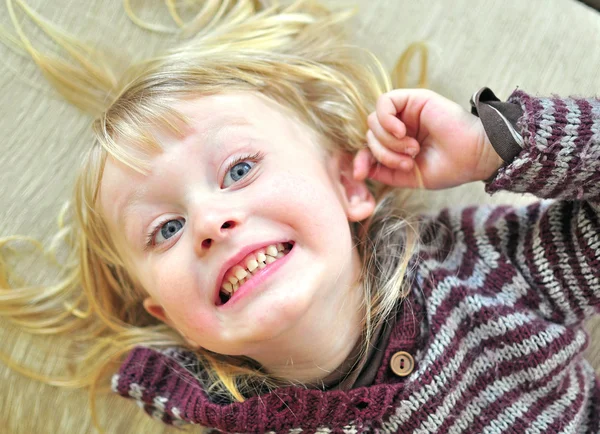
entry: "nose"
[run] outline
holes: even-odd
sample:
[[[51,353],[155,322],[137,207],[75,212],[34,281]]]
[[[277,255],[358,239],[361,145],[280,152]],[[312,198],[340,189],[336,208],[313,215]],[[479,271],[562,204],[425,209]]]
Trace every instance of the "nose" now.
[[[213,209],[209,210],[205,209],[198,211],[198,216],[193,220],[194,242],[194,247],[198,255],[202,255],[209,251],[213,245],[217,244],[228,238],[232,232],[241,225],[243,219],[239,212],[229,209]]]

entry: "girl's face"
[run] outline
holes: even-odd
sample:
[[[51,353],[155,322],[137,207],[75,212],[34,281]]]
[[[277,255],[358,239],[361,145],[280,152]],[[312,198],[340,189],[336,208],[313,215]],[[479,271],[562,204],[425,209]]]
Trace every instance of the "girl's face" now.
[[[192,120],[184,139],[163,137],[163,152],[151,157],[149,174],[142,175],[109,158],[101,186],[100,201],[102,212],[131,273],[149,295],[143,304],[149,312],[174,327],[193,344],[221,354],[250,356],[260,359],[260,353],[309,318],[336,315],[335,305],[343,302],[358,277],[360,262],[352,241],[348,221],[361,221],[372,213],[374,202],[365,185],[352,179],[351,160],[340,155],[327,155],[316,134],[297,119],[292,112],[260,94],[232,93],[209,96],[179,104],[177,108]],[[278,256],[270,246],[285,248]],[[230,299],[226,294],[238,285]]]

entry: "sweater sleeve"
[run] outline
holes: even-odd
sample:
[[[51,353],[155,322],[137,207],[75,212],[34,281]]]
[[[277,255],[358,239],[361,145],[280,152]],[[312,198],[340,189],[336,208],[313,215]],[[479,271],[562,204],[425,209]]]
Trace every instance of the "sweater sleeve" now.
[[[509,208],[502,214],[486,222],[487,230],[493,228],[499,236],[498,246],[502,252],[537,291],[540,311],[548,311],[553,321],[574,324],[600,311],[600,100],[571,98],[535,98],[517,89],[507,101],[521,106],[522,114],[517,123],[517,131],[522,138],[521,151],[487,183],[486,189],[490,194],[500,190],[533,194],[539,198],[555,200],[538,202],[521,209]]]

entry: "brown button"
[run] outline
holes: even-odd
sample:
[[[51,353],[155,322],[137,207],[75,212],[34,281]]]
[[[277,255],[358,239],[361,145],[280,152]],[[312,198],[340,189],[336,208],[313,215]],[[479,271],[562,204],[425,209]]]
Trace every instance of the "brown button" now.
[[[392,371],[398,376],[402,377],[407,376],[413,372],[414,366],[414,359],[409,353],[402,351],[395,353],[392,357],[390,364]]]

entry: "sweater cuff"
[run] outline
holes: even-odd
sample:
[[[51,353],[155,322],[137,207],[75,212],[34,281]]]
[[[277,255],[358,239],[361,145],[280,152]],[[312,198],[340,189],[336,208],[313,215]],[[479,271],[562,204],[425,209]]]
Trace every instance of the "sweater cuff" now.
[[[489,140],[495,150],[505,163],[510,163],[521,151],[523,147],[523,139],[517,128],[517,122],[523,114],[522,108],[518,104],[505,102],[501,102],[489,88],[485,87],[474,94],[470,101],[471,105],[471,112],[480,118]]]

